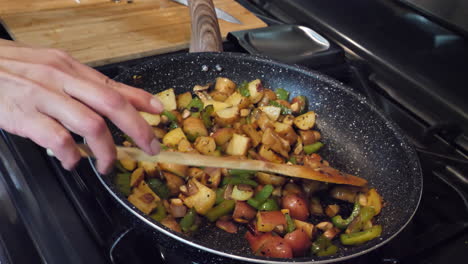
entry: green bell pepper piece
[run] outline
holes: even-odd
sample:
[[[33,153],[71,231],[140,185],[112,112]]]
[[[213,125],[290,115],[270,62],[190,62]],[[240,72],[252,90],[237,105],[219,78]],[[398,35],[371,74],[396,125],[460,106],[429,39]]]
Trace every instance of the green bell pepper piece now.
[[[222,216],[226,215],[233,211],[235,206],[235,200],[225,200],[218,205],[212,208],[207,212],[205,216],[210,222],[214,222],[219,218]]]
[[[280,209],[277,203],[274,199],[268,198],[270,199],[268,199],[260,205],[258,209],[261,211],[276,211],[280,210]]]
[[[217,205],[224,201],[225,200],[224,197],[224,193],[226,189],[227,185],[217,189],[216,192],[216,200],[215,204]]]
[[[292,163],[293,164],[297,164],[297,160],[295,156],[292,156],[288,161]]]
[[[170,195],[170,191],[167,185],[160,180],[155,178],[152,178],[148,180],[147,179],[147,183],[150,188],[162,199],[168,199]]]
[[[238,86],[239,93],[243,96],[245,97],[249,97],[250,95],[250,93],[248,89],[248,82],[244,81]]]
[[[159,202],[156,209],[156,210],[157,211],[150,215],[151,218],[158,222],[159,222],[167,216],[166,210],[162,203],[160,202]]]
[[[275,90],[276,95],[278,99],[288,101],[289,97],[289,92],[286,90],[282,88],[279,88]]]
[[[274,189],[273,185],[267,184],[252,198],[248,199],[247,202],[248,204],[257,209],[269,198],[272,193]]]
[[[242,176],[240,177],[248,176],[247,178],[252,176],[257,172],[249,170],[235,169],[229,169],[228,171],[229,175],[234,176]]]
[[[213,105],[209,105],[205,107],[201,113],[201,118],[203,122],[206,127],[207,128],[211,128],[213,124],[211,118],[211,116],[214,111],[214,107]]]
[[[315,142],[315,143],[308,145],[304,146],[303,149],[304,153],[308,155],[316,152],[321,148],[325,145],[324,144],[320,142]]]
[[[225,177],[222,182],[222,185],[233,184],[233,185],[244,184],[250,185],[254,187],[258,186],[258,183],[255,181],[248,178],[237,176],[239,177]]]
[[[160,144],[162,150],[168,150],[169,148],[169,147],[163,144]]]
[[[170,123],[169,126],[169,130],[172,130],[177,128],[180,126],[177,124],[178,123],[174,121]]]
[[[253,198],[251,198],[247,200],[247,204],[248,204],[253,207],[257,209],[260,207],[261,204],[262,203],[257,200]]]
[[[191,208],[181,220],[179,224],[183,232],[187,232],[191,230],[189,229],[194,225],[196,216],[196,212],[194,208]]]
[[[375,214],[375,212],[374,208],[367,206],[366,207],[362,207],[358,216],[349,224],[347,228],[346,233],[354,233],[362,230],[365,223],[371,220]]]
[[[376,225],[371,228],[367,230],[355,233],[347,234],[341,234],[340,236],[340,240],[342,244],[347,245],[359,245],[376,238],[380,236],[382,232],[382,228],[381,225]]]
[[[177,119],[175,115],[169,111],[165,110],[162,112],[162,116],[163,115],[167,117],[169,121],[174,122],[172,121],[176,121],[176,119]]]
[[[328,256],[336,254],[338,252],[338,248],[337,246],[332,244],[333,245],[331,245],[325,249],[318,252],[317,251],[317,256]]]
[[[130,179],[131,173],[127,172],[128,173],[119,173],[115,176],[114,181],[115,184],[117,188],[120,192],[126,196],[128,196],[131,194]]]
[[[316,254],[320,251],[324,249],[328,246],[329,242],[327,238],[323,235],[319,237],[312,243],[311,247],[311,251],[315,254]]]
[[[197,224],[192,225],[189,229],[189,231],[193,233],[194,232],[198,230],[199,229],[199,225]]]
[[[336,253],[338,249],[337,246],[333,245],[330,239],[329,239],[323,235],[321,235],[316,241],[312,243],[311,250],[312,252],[318,256],[328,256]]]
[[[286,213],[285,216],[287,225],[286,226],[286,232],[288,233],[293,232],[296,228],[295,224],[289,213]]]
[[[199,112],[203,109],[204,105],[200,98],[196,97],[194,98],[193,98],[187,106],[186,108],[190,110],[192,112]]]
[[[271,184],[267,184],[254,196],[254,200],[255,199],[261,202],[262,202],[269,198],[272,193],[274,189],[274,188]]]
[[[341,229],[345,229],[359,214],[361,210],[361,208],[359,202],[355,202],[352,212],[348,218],[347,219],[343,219],[341,215],[337,215],[331,218],[332,223],[337,227]]]

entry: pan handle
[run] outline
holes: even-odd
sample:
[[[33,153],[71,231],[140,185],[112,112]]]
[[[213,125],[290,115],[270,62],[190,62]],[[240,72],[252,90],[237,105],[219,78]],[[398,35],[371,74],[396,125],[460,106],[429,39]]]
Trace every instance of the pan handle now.
[[[212,0],[189,0],[189,5],[191,20],[191,40],[189,52],[222,52],[222,41],[217,17],[216,17],[214,5]]]

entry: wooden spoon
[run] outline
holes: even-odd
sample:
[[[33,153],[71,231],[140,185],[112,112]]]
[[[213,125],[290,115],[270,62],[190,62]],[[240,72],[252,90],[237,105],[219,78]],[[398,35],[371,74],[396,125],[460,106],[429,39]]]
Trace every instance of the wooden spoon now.
[[[257,160],[242,160],[231,157],[218,157],[195,154],[176,152],[162,151],[157,155],[151,156],[137,148],[127,147],[121,147],[117,146],[117,159],[132,159],[138,161],[165,163],[179,164],[183,165],[237,169],[274,173],[288,176],[338,184],[345,184],[357,186],[363,186],[367,184],[366,180],[362,178],[341,172],[333,168],[329,167],[312,168],[304,166],[296,165],[280,164]],[[79,144],[79,149],[82,157],[95,157],[87,145]],[[50,156],[55,156],[49,149],[47,151]]]

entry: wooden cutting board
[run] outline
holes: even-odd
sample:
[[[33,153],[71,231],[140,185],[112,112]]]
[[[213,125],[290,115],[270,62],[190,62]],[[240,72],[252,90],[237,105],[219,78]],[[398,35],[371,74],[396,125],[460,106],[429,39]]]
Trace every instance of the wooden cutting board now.
[[[133,4],[123,0],[119,4],[107,0],[0,0],[0,18],[3,25],[15,40],[32,45],[62,49],[66,51],[78,60],[91,66],[97,66],[132,59],[175,51],[188,48],[190,39],[190,19],[188,7],[166,0],[133,0]],[[241,21],[242,25],[219,20],[222,35],[224,39],[228,32],[263,27],[267,25],[239,4],[233,0],[214,0],[215,6],[231,14]]]

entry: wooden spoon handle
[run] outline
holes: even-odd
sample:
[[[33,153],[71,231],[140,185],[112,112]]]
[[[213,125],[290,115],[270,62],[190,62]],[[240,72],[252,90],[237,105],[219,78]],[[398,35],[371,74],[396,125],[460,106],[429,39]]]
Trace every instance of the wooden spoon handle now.
[[[218,20],[215,13],[215,9],[212,0],[189,0],[189,5],[191,20],[191,40],[189,52],[222,52],[222,40],[219,27]]]
[[[163,151],[160,154],[153,156],[148,155],[138,148],[122,147],[117,147],[117,159],[131,159],[139,161],[180,164],[192,166],[215,167],[233,169],[239,169],[275,173],[288,176],[313,180],[341,184],[345,184],[357,186],[363,186],[368,183],[365,179],[355,176],[343,173],[331,167],[312,168],[304,166],[295,165],[279,164],[257,160],[241,160],[229,157],[218,157],[195,154]],[[83,157],[93,157],[93,154],[87,145],[79,145],[80,152]],[[53,153],[48,150],[48,154],[53,156]]]

